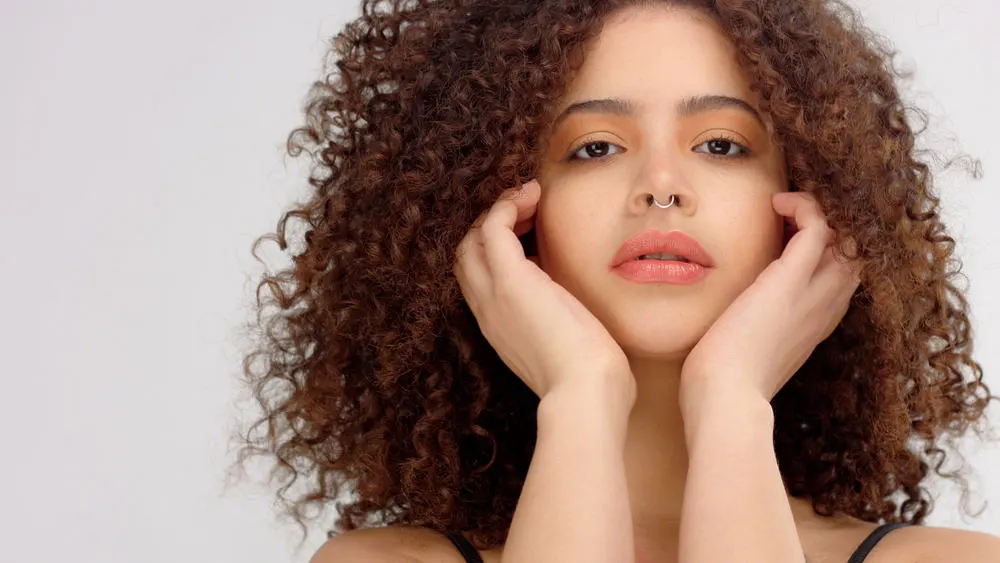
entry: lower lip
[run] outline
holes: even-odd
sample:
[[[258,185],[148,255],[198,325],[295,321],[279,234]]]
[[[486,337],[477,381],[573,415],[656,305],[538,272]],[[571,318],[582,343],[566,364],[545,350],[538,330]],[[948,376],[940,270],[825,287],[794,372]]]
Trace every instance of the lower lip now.
[[[638,283],[662,283],[679,285],[694,283],[704,278],[707,274],[708,268],[698,264],[687,262],[656,260],[630,260],[612,269],[626,279]]]

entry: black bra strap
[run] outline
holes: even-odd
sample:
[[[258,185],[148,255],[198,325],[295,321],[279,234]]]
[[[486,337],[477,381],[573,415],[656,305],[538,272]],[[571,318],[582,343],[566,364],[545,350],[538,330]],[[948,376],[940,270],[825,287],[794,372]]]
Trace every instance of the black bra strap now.
[[[851,556],[848,563],[862,563],[879,542],[889,533],[894,530],[909,525],[904,522],[882,524],[868,536]],[[456,531],[446,531],[445,536],[452,542],[462,555],[467,563],[484,563],[474,546],[460,533]]]
[[[903,527],[909,524],[901,521],[895,523],[887,523],[880,526],[873,531],[861,544],[850,558],[848,563],[862,563],[882,538],[890,532],[898,528]]]
[[[459,531],[446,531],[445,535],[456,547],[465,559],[467,563],[484,563],[478,552],[468,539],[463,536]]]

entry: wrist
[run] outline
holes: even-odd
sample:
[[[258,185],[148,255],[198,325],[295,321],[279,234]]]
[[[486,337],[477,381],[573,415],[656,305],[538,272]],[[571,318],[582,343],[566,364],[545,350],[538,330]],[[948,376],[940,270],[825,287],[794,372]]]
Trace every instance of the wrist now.
[[[721,402],[734,403],[759,402],[769,403],[762,393],[751,384],[754,378],[739,376],[731,376],[723,377],[704,373],[682,372],[679,394],[679,406],[683,416],[695,415],[701,410]]]
[[[771,434],[774,426],[774,415],[772,405],[759,392],[736,385],[718,385],[707,382],[698,385],[697,393],[693,393],[684,397],[681,402],[682,417],[684,422],[686,441],[690,445],[699,438],[703,432],[711,432],[713,428],[721,431],[732,432],[734,428],[755,429]]]
[[[635,402],[637,393],[635,381],[630,372],[626,374],[608,374],[593,378],[574,378],[550,390],[540,401],[537,412],[539,430],[565,424],[577,426],[595,424],[601,428],[609,428],[615,431],[615,435],[624,436],[629,415]]]

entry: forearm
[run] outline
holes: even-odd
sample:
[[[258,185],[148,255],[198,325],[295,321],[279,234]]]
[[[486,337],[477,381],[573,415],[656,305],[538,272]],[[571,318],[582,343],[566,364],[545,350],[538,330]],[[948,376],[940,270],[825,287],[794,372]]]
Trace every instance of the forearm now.
[[[689,467],[685,488],[680,535],[680,562],[685,563],[703,563],[725,561],[801,563],[804,557],[777,463],[773,443],[773,412],[769,403],[762,397],[729,390],[708,393],[699,406],[685,413],[685,432],[689,455]]]
[[[514,515],[502,556],[503,563],[518,563],[562,561],[605,563],[634,561],[633,530],[623,460],[623,452],[628,416],[634,401],[634,388],[614,378],[595,383],[583,383],[552,391],[541,400],[538,410],[538,436],[532,460]]]

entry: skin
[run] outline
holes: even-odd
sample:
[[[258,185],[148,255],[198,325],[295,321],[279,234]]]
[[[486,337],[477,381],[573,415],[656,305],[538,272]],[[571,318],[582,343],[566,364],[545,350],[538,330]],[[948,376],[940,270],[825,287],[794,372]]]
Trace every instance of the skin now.
[[[558,124],[552,134],[538,177],[542,187],[537,214],[536,234],[541,268],[593,312],[624,350],[637,385],[637,399],[629,418],[624,457],[637,544],[651,551],[663,552],[662,537],[677,538],[689,461],[679,403],[681,372],[686,356],[724,310],[782,252],[785,224],[772,208],[771,195],[788,190],[783,155],[771,140],[767,126],[739,108],[724,107],[680,118],[674,108],[685,97],[717,94],[742,99],[756,108],[758,104],[737,64],[732,47],[708,18],[676,10],[633,10],[609,22],[565,96],[564,106],[589,99],[620,98],[633,100],[641,109],[631,116],[590,113],[575,113]],[[696,239],[715,261],[715,270],[700,283],[689,285],[635,284],[607,271],[608,262],[622,243],[635,233],[651,227],[665,231],[679,229]],[[647,206],[649,192],[663,202],[676,193],[681,204],[665,210]],[[752,153],[743,158],[711,155],[709,141],[720,136],[733,137],[741,146],[716,143],[715,153],[726,155]],[[572,153],[582,143],[597,143]],[[566,161],[571,153],[579,160]]]
[[[770,124],[743,108],[726,106],[682,116],[675,110],[678,102],[692,96],[721,95],[739,99],[756,109],[759,103],[737,63],[733,48],[710,18],[686,10],[628,10],[610,21],[567,91],[563,107],[590,99],[617,98],[632,100],[637,107],[633,115],[580,112],[559,121],[551,135],[538,177],[542,187],[536,223],[540,267],[596,315],[625,352],[637,386],[637,399],[629,417],[624,453],[628,492],[638,548],[651,553],[676,552],[689,459],[680,402],[681,373],[690,352],[717,319],[784,250],[786,224],[772,206],[772,195],[788,191],[783,154],[770,137]],[[691,285],[635,284],[607,271],[608,260],[628,237],[650,226],[664,231],[679,229],[696,239],[715,260],[715,269],[701,282]],[[681,203],[667,210],[647,206],[650,192],[662,202],[675,193]],[[786,495],[802,518],[812,510]]]
[[[858,285],[857,265],[833,258],[831,234],[816,200],[808,194],[788,192],[783,156],[770,137],[770,125],[744,110],[727,106],[680,116],[677,103],[691,96],[723,95],[758,107],[729,42],[710,19],[688,9],[631,8],[611,18],[564,96],[561,110],[585,100],[615,98],[632,100],[634,114],[578,113],[558,122],[548,137],[537,180],[507,192],[476,222],[460,246],[455,275],[484,335],[513,372],[540,396],[538,442],[505,546],[482,553],[484,561],[635,561],[641,563],[733,561],[844,561],[876,526],[847,517],[826,518],[816,515],[807,501],[790,497],[782,484],[771,441],[773,416],[768,402],[842,318]],[[691,285],[635,284],[608,270],[611,258],[626,239],[650,226],[665,231],[680,229],[697,240],[716,262],[706,279]],[[921,526],[894,531],[868,556],[867,563],[934,561],[1000,561],[996,536]],[[450,543],[432,530],[398,528],[353,532],[324,546],[313,561],[352,560],[463,561]],[[526,256],[517,236],[536,231],[538,256]],[[648,206],[650,192],[661,201],[676,193],[680,203],[666,210]],[[707,143],[723,134],[739,144]]]
[[[460,249],[456,273],[484,334],[512,370],[540,396],[538,443],[503,557],[515,561],[567,557],[577,560],[620,560],[626,552],[641,560],[708,561],[736,557],[749,561],[801,561],[803,549],[795,523],[796,512],[782,484],[770,440],[773,418],[768,401],[843,316],[859,280],[851,266],[833,259],[830,232],[815,200],[806,194],[788,194],[783,155],[773,142],[730,44],[710,20],[694,12],[659,9],[626,11],[611,19],[564,95],[563,109],[592,99],[628,99],[631,110],[577,112],[555,118],[537,180],[506,195],[475,225]],[[680,229],[695,237],[716,260],[708,278],[686,286],[631,283],[609,270],[609,261],[624,240],[648,227]],[[538,257],[527,260],[514,237],[536,228]],[[698,96],[725,97],[730,104],[684,111],[685,101]],[[648,207],[649,193],[664,201],[672,193],[680,200],[669,214]],[[717,483],[753,483],[739,500]],[[568,471],[563,460],[574,458],[607,460]],[[717,523],[729,524],[723,537],[710,540],[703,535]],[[590,539],[576,554],[565,554],[565,547],[581,536]],[[799,233],[786,244],[785,218]],[[580,495],[588,484],[605,492]]]

